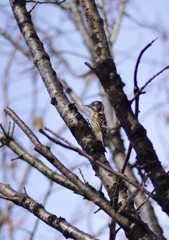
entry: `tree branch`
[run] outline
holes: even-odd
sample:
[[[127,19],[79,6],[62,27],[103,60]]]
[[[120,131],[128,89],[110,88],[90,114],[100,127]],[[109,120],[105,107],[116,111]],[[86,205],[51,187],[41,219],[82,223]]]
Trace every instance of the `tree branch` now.
[[[48,178],[54,182],[69,189],[78,194],[82,194],[75,184],[73,184],[73,183],[63,176],[53,171],[37,158],[35,157],[34,157],[24,149],[14,139],[1,133],[0,134],[0,141],[5,145],[9,147],[13,152],[17,154],[19,158],[23,160],[35,168]]]
[[[57,217],[57,216],[50,213],[43,207],[43,205],[38,203],[27,195],[26,193],[19,193],[13,190],[9,185],[1,184],[0,185],[0,198],[6,199],[11,201],[17,205],[21,206],[29,211],[48,225],[57,230],[61,232],[66,238],[70,238],[80,240],[84,240],[84,236],[86,240],[95,240],[97,239],[88,234],[74,227],[65,220],[65,219],[61,217]]]
[[[97,175],[101,180],[105,187],[111,199],[113,195],[114,182],[116,182],[116,176],[111,175],[103,168],[98,165],[95,160],[96,159],[103,163],[111,168],[105,157],[104,153],[104,149],[101,142],[96,140],[90,128],[88,123],[78,111],[75,105],[70,103],[68,99],[63,90],[63,88],[56,74],[51,65],[49,57],[44,48],[35,30],[32,22],[30,13],[26,9],[24,2],[17,1],[12,4],[12,9],[15,17],[25,40],[29,48],[33,58],[34,63],[37,67],[39,72],[51,98],[51,103],[55,106],[59,113],[62,118],[78,142],[87,153],[92,156],[93,161],[89,159],[91,164]],[[34,140],[36,141],[36,136]]]
[[[35,150],[41,154],[43,156],[54,166],[68,179],[80,189],[87,199],[91,200],[92,201],[103,210],[111,217],[116,219],[115,220],[124,228],[129,228],[130,230],[130,221],[126,218],[121,215],[117,214],[106,199],[100,196],[100,193],[96,192],[91,189],[80,180],[77,175],[76,175],[64,166],[52,153],[48,147],[44,146],[25,123],[9,108],[7,108],[4,110],[15,122],[25,133],[31,141],[35,146]]]
[[[169,214],[169,177],[164,170],[160,162],[151,142],[147,136],[146,131],[142,125],[138,121],[131,108],[131,104],[123,90],[124,84],[121,79],[117,72],[115,64],[111,56],[106,39],[102,21],[96,8],[94,1],[86,0],[81,0],[82,7],[87,20],[88,24],[91,34],[92,40],[94,45],[100,46],[100,52],[96,47],[94,48],[95,54],[95,65],[87,64],[95,73],[98,77],[105,91],[108,95],[111,103],[114,108],[117,117],[121,125],[126,133],[131,144],[137,155],[137,164],[140,169],[144,169],[147,174],[150,178],[154,186],[156,195],[155,194],[155,198],[165,212]],[[93,12],[96,15],[93,21]],[[97,39],[98,44],[95,43]]]

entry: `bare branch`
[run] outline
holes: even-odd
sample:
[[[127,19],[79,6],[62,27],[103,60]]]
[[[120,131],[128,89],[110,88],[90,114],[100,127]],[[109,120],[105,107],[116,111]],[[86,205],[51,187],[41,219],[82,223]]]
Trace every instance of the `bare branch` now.
[[[29,138],[36,148],[34,149],[38,152],[48,160],[54,166],[66,177],[82,191],[85,196],[92,201],[102,209],[110,216],[116,219],[117,222],[124,227],[129,227],[130,229],[130,224],[131,224],[128,220],[120,215],[116,214],[115,210],[113,210],[111,206],[107,200],[105,198],[101,197],[99,193],[93,191],[80,180],[77,175],[76,175],[64,166],[52,153],[49,148],[43,145],[33,133],[27,125],[9,108],[7,108],[4,110],[15,122],[25,133]]]
[[[59,230],[66,238],[70,238],[79,240],[83,240],[85,236],[85,240],[95,240],[97,239],[88,234],[74,227],[70,224],[63,218],[61,217],[57,217],[57,216],[50,213],[44,208],[42,204],[40,204],[28,196],[27,194],[19,193],[13,190],[9,185],[1,184],[0,185],[0,198],[6,199],[9,200],[18,205],[21,206],[29,211],[39,218],[44,222],[53,228]]]
[[[152,41],[144,48],[143,49],[140,53],[138,59],[137,59],[134,71],[134,95],[138,94],[136,93],[139,92],[139,88],[137,80],[137,77],[138,69],[141,58],[146,50],[158,39],[155,39]],[[137,97],[135,99],[135,114],[136,118],[138,118],[139,110],[139,95],[137,95]]]
[[[124,13],[125,8],[128,1],[129,0],[121,0],[119,6],[118,12],[118,16],[117,16],[113,25],[112,31],[111,33],[110,40],[111,44],[114,44],[117,37],[118,31],[119,31],[122,18],[122,17]]]
[[[13,139],[8,136],[7,136],[2,133],[0,133],[0,140],[3,144],[8,146],[11,150],[17,154],[19,158],[25,161],[35,168],[51,180],[71,190],[76,193],[81,194],[82,194],[78,188],[71,182],[63,176],[53,171],[48,167],[41,161],[37,158],[33,156],[24,149]]]
[[[12,8],[16,19],[23,35],[32,55],[34,62],[37,67],[42,78],[50,95],[51,99],[51,103],[55,106],[58,111],[60,115],[67,125],[78,142],[87,153],[93,157],[94,161],[90,161],[94,170],[96,171],[97,175],[103,183],[110,197],[113,198],[112,189],[116,180],[116,176],[112,175],[110,176],[107,171],[103,168],[97,165],[95,159],[98,159],[105,164],[111,168],[105,157],[104,153],[104,149],[100,141],[96,140],[87,122],[83,117],[77,110],[76,106],[70,103],[68,99],[63,90],[63,88],[56,74],[51,65],[50,60],[48,55],[45,51],[43,45],[38,37],[33,25],[30,14],[26,10],[24,2],[20,3],[21,2],[16,1]],[[70,176],[67,171],[68,169],[63,168],[60,162],[50,153],[46,147],[42,147],[40,143],[34,135],[33,138],[30,138],[36,147],[36,151],[40,151],[43,156],[47,153],[49,154],[47,157],[50,162],[54,165],[64,174],[68,173],[69,178]],[[72,176],[74,180],[71,182],[77,183],[73,174]],[[32,133],[27,128],[26,135],[28,130],[31,137]],[[25,130],[23,127],[23,131]]]
[[[157,40],[157,38],[153,40],[142,49],[136,62],[135,68],[134,71],[134,84],[135,94],[138,88],[137,77],[138,69],[141,58],[146,50]]]
[[[88,31],[84,22],[84,20],[82,14],[79,9],[79,1],[73,0],[71,4],[71,10],[74,16],[73,20],[75,24],[77,29],[79,30],[81,34],[86,47],[87,47],[90,53],[92,53],[92,49],[93,49],[91,42],[91,39]]]
[[[98,60],[104,60],[108,58],[112,58],[110,52],[108,43],[105,32],[104,33],[103,21],[100,17],[100,16],[95,3],[93,0],[81,0],[81,5],[86,16],[86,19],[90,29],[92,41],[93,41],[93,46],[95,59],[96,63]]]
[[[24,54],[22,55],[24,55],[29,59],[31,59],[31,57],[28,51],[25,50],[18,42],[18,41],[13,40],[13,39],[8,33],[1,29],[0,30],[0,35],[2,35],[6,39],[17,49],[21,52]]]
[[[135,95],[130,101],[132,102],[141,94],[148,84],[152,82],[152,80],[153,80],[162,73],[166,70],[169,69],[169,65],[165,67],[157,73],[152,77],[138,90]]]
[[[68,85],[65,81],[62,80],[61,82],[65,90],[70,96],[71,98],[76,104],[80,109],[82,111],[89,117],[90,115],[89,109],[88,111],[87,109],[84,105],[81,100]]]
[[[42,130],[39,131],[42,133],[49,138],[49,139],[57,144],[58,144],[64,147],[74,151],[87,158],[91,160],[92,162],[93,160],[93,158],[84,151],[80,149],[74,145],[64,138],[55,133],[51,130],[45,127],[45,131],[46,130],[51,133],[58,138],[59,138],[66,143],[66,145],[60,142],[55,139],[52,138],[48,135]]]
[[[130,184],[132,185],[141,191],[145,192],[147,195],[154,199],[155,197],[156,196],[152,195],[153,194],[144,188],[143,190],[142,186],[141,186],[137,183],[136,183],[132,180],[127,177],[126,175],[113,170],[108,168],[101,163],[99,162],[97,163],[103,167],[103,168],[107,169],[110,173],[115,175],[126,181]]]
[[[23,130],[27,135],[32,150],[32,142],[37,152],[56,168],[56,173],[44,164],[35,156],[24,149],[14,138],[11,133],[3,129],[0,138],[2,145],[3,160],[2,165],[4,182],[8,182],[11,171],[18,186],[20,175],[16,175],[16,170],[25,163],[16,159],[22,159],[28,162],[27,169],[35,168],[54,182],[63,185],[59,188],[65,191],[64,187],[71,190],[92,202],[91,207],[99,207],[98,211],[103,210],[103,214],[111,218],[110,233],[109,239],[116,239],[116,226],[119,225],[125,232],[128,239],[136,240],[164,239],[162,230],[154,213],[151,201],[147,202],[152,197],[167,212],[169,212],[168,204],[169,196],[169,178],[158,158],[151,142],[148,138],[145,129],[138,121],[139,103],[139,98],[143,91],[139,92],[137,77],[138,68],[140,61],[138,57],[135,69],[136,79],[133,101],[136,100],[136,109],[134,113],[131,106],[132,102],[128,100],[123,90],[124,84],[117,72],[115,63],[111,55],[111,38],[115,41],[125,8],[127,0],[112,1],[94,0],[77,0],[65,1],[61,4],[50,4],[55,0],[9,0],[17,23],[30,52],[27,60],[34,62],[35,67],[22,70],[24,66],[16,64],[22,62],[22,54],[14,61],[14,51],[22,51],[12,41],[16,42],[15,35],[17,30],[15,22],[11,21],[9,14],[6,27],[9,36],[1,34],[4,38],[9,39],[8,43],[17,50],[10,51],[9,45],[2,51],[9,54],[11,64],[7,66],[7,77],[13,81],[4,82],[10,86],[15,80],[14,75],[8,73],[15,73],[18,86],[22,77],[19,73],[29,76],[33,84],[33,95],[28,101],[32,100],[31,105],[24,106],[24,112],[20,113],[29,115],[29,123],[33,124],[36,117],[45,121],[49,118],[49,102],[44,105],[46,111],[39,116],[43,102],[39,100],[43,93],[39,87],[39,75],[36,70],[36,66],[50,96],[51,103],[57,110],[65,124],[66,132],[70,130],[80,146],[76,147],[66,139],[57,134],[58,130],[41,131],[50,141],[43,145],[40,139],[39,133],[35,134],[11,109],[7,108],[5,110]],[[104,100],[109,97],[110,110],[107,107],[106,117],[111,118],[108,125],[109,135],[109,150],[105,154],[100,143],[94,136],[91,130],[89,122],[80,114],[81,111],[89,117],[89,113],[85,111],[83,102],[92,96],[102,98],[105,108],[107,104]],[[65,164],[68,156],[58,159],[49,148],[54,142],[64,148],[59,148],[60,156],[72,151],[62,149],[65,148],[70,149],[87,158],[83,165],[90,166],[88,162],[90,162],[96,177],[100,178],[101,185],[98,192],[95,187],[95,181],[89,184],[85,178],[85,169],[80,169],[79,175],[74,174],[81,162],[73,161],[73,168],[69,165],[72,161]],[[47,21],[42,25],[38,23],[40,19],[35,17],[43,7],[38,6],[39,10],[32,12],[42,1],[46,6],[46,10],[53,8],[58,14],[54,21]],[[126,154],[120,129],[116,126],[122,127],[129,141],[129,148]],[[154,192],[149,192],[149,185],[141,184],[137,179],[137,175],[142,178],[144,184],[149,177],[154,187]],[[81,96],[79,98],[76,88],[77,77],[84,83]],[[136,162],[132,166],[128,163],[132,148],[136,153]],[[98,92],[98,88],[93,89],[93,81],[96,87],[97,79],[93,73],[98,77],[104,89]],[[85,64],[91,69],[83,71],[80,66],[85,59],[92,62]],[[12,221],[8,224],[11,237],[16,228]],[[13,103],[15,92],[6,92],[7,98]],[[60,51],[62,39],[71,49]],[[60,128],[60,121],[51,122],[56,129]],[[10,157],[10,152],[5,145],[18,155]],[[69,84],[62,82],[62,78],[70,79]],[[149,79],[144,85],[143,90],[153,80]],[[119,8],[117,14],[113,8],[118,4]],[[102,227],[98,226],[99,230],[95,234],[95,238],[101,231]],[[113,170],[114,162],[120,173]],[[41,15],[42,19],[51,19],[46,15]],[[45,50],[45,46],[51,56],[52,62]],[[38,36],[38,32],[44,41],[44,45]],[[32,24],[31,14],[35,23],[36,27]],[[67,77],[68,75],[73,74],[74,79]],[[25,188],[24,190],[25,196],[29,197]],[[154,78],[159,75],[161,71],[152,77]],[[36,71],[36,79],[32,76]],[[64,74],[59,77],[55,73]],[[12,215],[8,213],[9,221]],[[8,163],[9,157],[13,162]],[[138,213],[139,206],[143,206]],[[6,196],[0,195],[7,200]],[[77,214],[79,220],[81,215]],[[114,24],[111,19],[115,19]],[[124,41],[127,47],[128,43]],[[72,104],[69,99],[73,100]],[[76,58],[76,62],[72,61]],[[108,156],[108,161],[105,156]]]
[[[147,174],[150,178],[153,184],[155,189],[156,195],[155,200],[159,203],[163,210],[169,214],[169,206],[166,201],[167,198],[169,201],[169,177],[166,173],[162,166],[154,149],[152,143],[148,137],[146,131],[143,126],[139,123],[137,118],[133,112],[131,106],[131,102],[128,100],[126,95],[123,90],[124,84],[120,76],[117,72],[115,64],[111,56],[105,36],[104,29],[102,24],[102,20],[99,15],[96,9],[95,1],[84,0],[86,1],[81,0],[81,2],[88,24],[93,40],[94,47],[95,53],[95,62],[94,66],[88,66],[92,69],[99,79],[106,93],[108,94],[110,102],[114,108],[117,117],[120,123],[127,135],[137,155],[137,161],[138,167],[145,170]],[[92,16],[94,12],[96,16]],[[101,48],[97,49],[98,45]],[[99,36],[98,38],[97,33]]]

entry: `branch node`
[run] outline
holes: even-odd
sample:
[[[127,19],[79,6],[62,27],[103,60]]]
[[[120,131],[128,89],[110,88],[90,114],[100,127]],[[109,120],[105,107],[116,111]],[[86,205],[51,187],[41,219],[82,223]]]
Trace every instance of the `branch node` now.
[[[93,65],[87,62],[85,62],[85,65],[89,67],[92,71],[95,71],[96,67]]]

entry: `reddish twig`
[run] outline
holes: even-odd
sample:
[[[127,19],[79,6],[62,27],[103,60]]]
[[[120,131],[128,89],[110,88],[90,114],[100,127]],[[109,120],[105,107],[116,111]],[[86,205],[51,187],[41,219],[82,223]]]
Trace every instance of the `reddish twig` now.
[[[148,44],[147,46],[142,49],[140,53],[136,62],[134,73],[134,90],[135,100],[135,114],[136,118],[138,118],[139,110],[139,95],[137,95],[137,97],[136,95],[137,93],[138,91],[139,93],[139,88],[137,78],[138,69],[140,62],[141,58],[146,50],[157,40],[157,38],[155,39]]]
[[[135,95],[131,100],[132,103],[138,96],[139,95],[143,93],[143,91],[149,83],[152,83],[150,82],[163,72],[168,69],[169,69],[169,65],[166,66],[166,67],[161,70],[148,80],[139,90],[140,91],[137,91]]]
[[[71,143],[66,139],[60,136],[56,133],[49,129],[45,127],[45,131],[46,130],[51,133],[55,136],[60,139],[67,144],[62,143],[62,142],[55,139],[51,137],[41,129],[39,131],[49,139],[55,143],[63,147],[74,151],[87,158],[91,160],[93,160],[93,158],[84,151],[77,147]]]
[[[150,43],[146,45],[147,46],[143,48],[140,53],[135,66],[134,75],[134,88],[135,86],[138,87],[137,81],[137,77],[138,69],[141,58],[146,50],[157,40],[157,38],[153,40],[150,42]]]

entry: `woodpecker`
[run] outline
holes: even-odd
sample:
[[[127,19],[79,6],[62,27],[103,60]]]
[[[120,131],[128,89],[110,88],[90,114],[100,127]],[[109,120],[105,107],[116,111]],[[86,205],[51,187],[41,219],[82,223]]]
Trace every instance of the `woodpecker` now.
[[[91,125],[92,131],[94,134],[97,140],[101,141],[104,147],[105,147],[107,134],[107,128],[106,130],[107,125],[106,116],[105,118],[104,110],[104,106],[101,101],[95,101],[88,105],[84,105],[86,106],[91,109],[92,109],[91,121]]]

